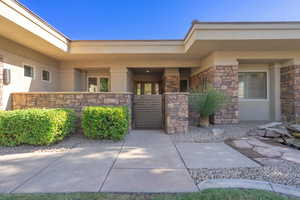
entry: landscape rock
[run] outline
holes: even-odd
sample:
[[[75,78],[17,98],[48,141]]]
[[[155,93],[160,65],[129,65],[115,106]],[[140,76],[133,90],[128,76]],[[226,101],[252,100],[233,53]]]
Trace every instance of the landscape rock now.
[[[282,155],[281,152],[275,150],[271,148],[257,147],[256,146],[253,150],[262,155],[269,158],[280,157]]]
[[[217,128],[216,128],[212,129],[212,131],[213,135],[217,137],[222,136],[225,132],[225,130],[223,129]]]
[[[247,142],[252,145],[255,146],[269,148],[274,147],[272,145],[264,143],[265,142],[262,142],[259,140],[255,138],[252,138],[247,141]]]
[[[294,138],[290,138],[292,139],[287,139],[286,142],[290,145],[291,145],[299,149],[300,149],[300,139]],[[300,155],[300,152],[299,153]]]
[[[267,132],[267,135],[268,137],[271,132],[273,137],[274,137],[278,136],[276,137],[292,137],[291,135],[285,127],[282,127],[278,128],[266,128]]]
[[[300,125],[298,124],[294,124],[287,127],[293,131],[298,132],[300,132]]]
[[[296,151],[296,150],[292,152],[287,152],[283,154],[282,159],[283,159],[297,163],[299,163],[300,165],[300,155],[299,151]]]
[[[271,128],[282,125],[282,122],[270,122],[272,123],[268,123],[263,125],[258,126],[257,128],[261,130],[264,130],[268,128]]]
[[[246,141],[248,140],[236,140],[232,142],[234,143],[233,144],[238,148],[245,149],[250,149],[254,147]]]

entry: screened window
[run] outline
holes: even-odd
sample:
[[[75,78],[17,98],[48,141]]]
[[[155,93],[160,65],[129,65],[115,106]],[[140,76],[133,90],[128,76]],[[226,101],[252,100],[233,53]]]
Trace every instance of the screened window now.
[[[239,97],[245,99],[267,99],[267,73],[265,72],[239,72]]]
[[[34,74],[34,72],[33,67],[32,67],[28,65],[24,65],[24,76],[33,78]]]
[[[42,80],[46,81],[50,81],[50,72],[45,70],[43,70],[42,73]]]
[[[180,80],[180,92],[187,92],[188,90],[188,80]]]
[[[91,92],[97,92],[97,78],[95,77],[89,77],[88,80],[88,91]]]
[[[108,92],[108,86],[109,82],[108,78],[100,78],[100,92]]]
[[[108,78],[98,77],[88,77],[88,91],[91,92],[108,92],[109,90],[109,80]]]

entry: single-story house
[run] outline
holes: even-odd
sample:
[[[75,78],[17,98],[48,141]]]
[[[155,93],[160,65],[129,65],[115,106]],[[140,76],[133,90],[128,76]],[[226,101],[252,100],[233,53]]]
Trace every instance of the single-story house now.
[[[204,22],[194,21],[183,40],[72,40],[61,33],[17,1],[11,0],[0,0],[0,100],[1,109],[17,109],[33,107],[71,107],[80,110],[83,106],[92,105],[126,105],[131,107],[133,118],[133,128],[160,128],[164,126],[168,132],[177,132],[186,131],[188,124],[198,120],[194,112],[188,109],[187,97],[189,89],[209,84],[227,93],[231,98],[231,102],[219,112],[215,114],[212,120],[216,124],[228,124],[248,121],[292,120],[300,116],[300,22]]]

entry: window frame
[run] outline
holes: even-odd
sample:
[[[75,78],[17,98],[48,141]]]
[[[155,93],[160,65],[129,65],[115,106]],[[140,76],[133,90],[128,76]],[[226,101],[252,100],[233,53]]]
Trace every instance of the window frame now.
[[[101,75],[99,76],[95,76],[89,75],[91,76],[87,76],[86,83],[86,91],[89,92],[90,92],[89,89],[89,81],[88,83],[89,78],[97,78],[97,86],[97,91],[95,92],[108,93],[106,92],[102,92],[100,91],[100,87],[99,88],[98,86],[100,86],[100,80],[102,78],[107,78],[108,80],[108,91],[109,93],[111,88],[110,85],[110,76]]]
[[[240,73],[240,72],[244,73],[248,73],[247,72],[251,73],[256,72],[265,72],[266,74],[266,89],[267,91],[266,98],[262,99],[253,99],[243,98],[239,97],[239,96],[238,94],[239,100],[241,102],[248,102],[252,101],[259,102],[267,102],[269,101],[270,83],[269,74],[269,70],[267,69],[252,69],[254,70],[246,69],[241,69],[237,72]],[[239,85],[239,81],[238,79],[238,83]]]
[[[36,70],[35,65],[33,65],[28,63],[24,63],[22,64],[23,68],[23,77],[26,78],[30,79],[35,80],[36,76]],[[31,67],[33,70],[32,74],[33,72],[33,76],[32,77],[26,76],[25,75],[25,66]]]
[[[52,82],[52,74],[50,70],[46,69],[42,69],[41,72],[41,79],[43,82],[50,83]],[[49,72],[49,80],[43,80],[43,71],[45,71]]]
[[[181,85],[181,81],[187,81],[187,91],[186,91],[187,93],[190,89],[190,85],[189,80],[188,78],[182,78],[184,79],[180,79],[180,83]],[[180,90],[181,90],[181,88],[179,88]],[[181,86],[180,84],[179,87]],[[180,91],[180,92],[181,92],[181,91]]]

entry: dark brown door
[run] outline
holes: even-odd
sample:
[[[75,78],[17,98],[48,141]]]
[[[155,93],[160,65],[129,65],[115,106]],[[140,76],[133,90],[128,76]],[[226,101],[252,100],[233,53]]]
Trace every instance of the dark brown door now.
[[[162,122],[163,118],[162,111],[162,95],[136,95],[134,96],[133,107],[133,116],[134,128],[141,129],[161,129],[162,127]]]

